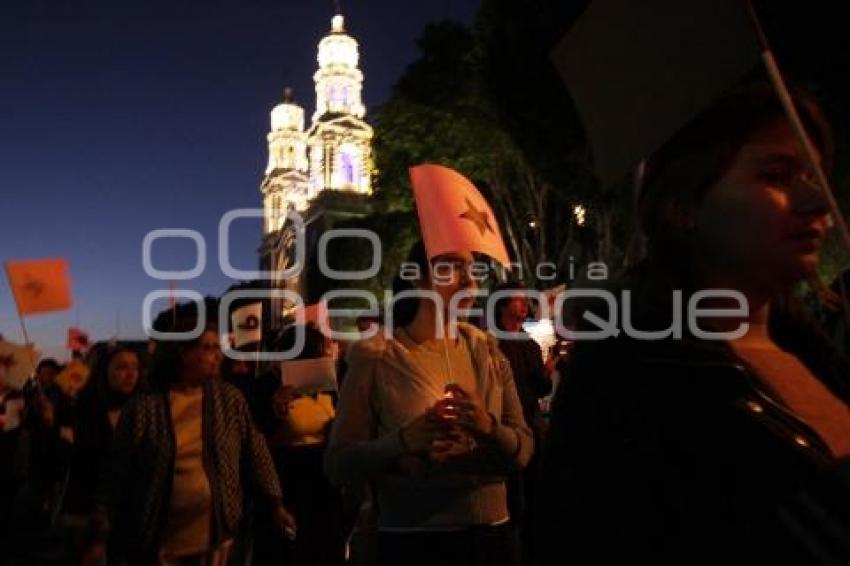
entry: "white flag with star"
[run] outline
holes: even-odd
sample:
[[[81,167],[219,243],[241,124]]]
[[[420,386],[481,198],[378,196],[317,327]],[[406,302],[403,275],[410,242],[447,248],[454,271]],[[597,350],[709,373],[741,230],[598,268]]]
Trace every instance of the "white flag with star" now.
[[[509,264],[509,258],[497,222],[490,206],[474,185],[462,175],[451,169],[440,165],[426,164],[410,168],[410,175],[424,243],[429,259],[448,253],[464,252],[483,253],[505,265]]]

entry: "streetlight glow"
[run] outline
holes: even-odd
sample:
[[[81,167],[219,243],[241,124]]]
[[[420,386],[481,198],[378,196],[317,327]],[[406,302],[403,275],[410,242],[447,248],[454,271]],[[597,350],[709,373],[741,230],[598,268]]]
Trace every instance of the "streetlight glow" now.
[[[579,226],[583,226],[586,221],[587,210],[582,204],[578,204],[573,207],[573,214],[575,218],[576,222]]]

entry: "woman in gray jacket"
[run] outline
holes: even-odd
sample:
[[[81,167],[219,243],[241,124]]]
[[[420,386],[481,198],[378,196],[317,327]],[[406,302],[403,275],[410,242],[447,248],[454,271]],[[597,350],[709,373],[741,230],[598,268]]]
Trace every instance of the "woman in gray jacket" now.
[[[376,335],[349,347],[348,367],[325,460],[326,474],[337,485],[355,485],[370,481],[376,490],[379,529],[378,546],[379,564],[516,565],[519,551],[507,508],[505,478],[509,472],[523,468],[534,450],[531,432],[525,422],[509,366],[493,338],[471,325],[450,321],[448,305],[455,294],[476,287],[468,272],[473,257],[467,253],[445,254],[429,262],[421,242],[412,248],[408,262],[418,266],[418,277],[395,280],[394,292],[419,289],[423,295],[394,301],[391,329],[380,328]],[[471,298],[459,300],[458,308],[468,308]]]

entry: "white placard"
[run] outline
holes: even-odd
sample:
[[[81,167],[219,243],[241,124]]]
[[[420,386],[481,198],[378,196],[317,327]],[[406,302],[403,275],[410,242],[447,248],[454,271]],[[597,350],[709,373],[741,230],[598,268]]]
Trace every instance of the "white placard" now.
[[[305,390],[324,391],[337,391],[337,385],[335,359],[328,357],[308,359],[284,361],[280,363],[281,381],[283,385]]]

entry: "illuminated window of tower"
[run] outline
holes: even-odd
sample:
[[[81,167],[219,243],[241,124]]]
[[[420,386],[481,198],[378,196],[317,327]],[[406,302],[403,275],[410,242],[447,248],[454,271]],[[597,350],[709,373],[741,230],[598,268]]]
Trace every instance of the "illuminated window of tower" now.
[[[356,157],[350,148],[344,148],[340,153],[340,166],[343,185],[352,185],[355,183],[356,161]]]
[[[336,90],[335,86],[330,86],[327,92],[327,96],[328,108],[331,110],[335,109]]]

